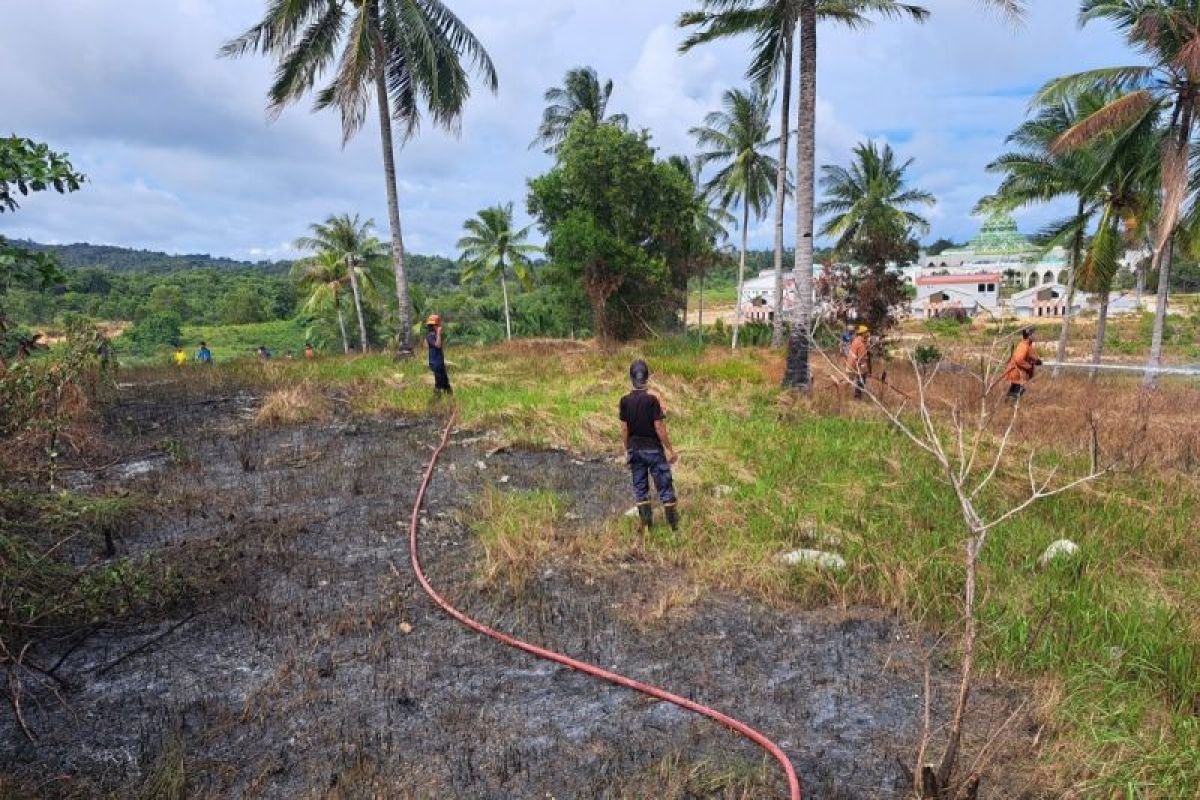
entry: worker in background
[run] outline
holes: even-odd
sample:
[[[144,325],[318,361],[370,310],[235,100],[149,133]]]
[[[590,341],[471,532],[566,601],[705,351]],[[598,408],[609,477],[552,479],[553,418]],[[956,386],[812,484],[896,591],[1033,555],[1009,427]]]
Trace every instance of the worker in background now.
[[[172,359],[175,366],[180,367],[184,366],[187,362],[188,358],[181,344],[176,344]]]
[[[867,380],[872,370],[869,339],[870,331],[869,327],[865,325],[859,325],[856,330],[856,334],[849,344],[846,356],[846,367],[854,382],[854,399],[862,399],[866,387]]]
[[[1033,378],[1036,366],[1040,366],[1044,363],[1038,356],[1034,348],[1034,337],[1035,331],[1031,326],[1020,331],[1022,338],[1014,350],[1010,359],[1005,378],[1011,384],[1007,393],[1007,399],[1011,401],[1019,400],[1025,392],[1026,385]]]
[[[442,323],[440,315],[434,314],[428,317],[426,321],[426,342],[428,350],[428,365],[434,376],[435,382],[435,393],[440,394],[453,394],[447,371],[444,354],[444,341]]]
[[[629,371],[632,391],[621,398],[619,405],[619,417],[622,424],[624,445],[642,531],[650,530],[653,523],[653,516],[649,482],[652,478],[660,499],[663,504],[666,520],[673,531],[678,529],[677,499],[674,488],[671,466],[678,459],[668,435],[662,403],[648,388],[650,371],[644,360],[633,361]]]
[[[212,365],[213,361],[213,356],[205,341],[201,341],[198,349],[195,355],[195,360],[200,363]]]
[[[257,356],[260,361],[267,361],[271,359],[272,355],[268,348],[264,345],[260,345],[257,349]]]
[[[304,348],[304,358],[307,360],[314,360],[316,356],[315,350],[312,344],[306,341]]]

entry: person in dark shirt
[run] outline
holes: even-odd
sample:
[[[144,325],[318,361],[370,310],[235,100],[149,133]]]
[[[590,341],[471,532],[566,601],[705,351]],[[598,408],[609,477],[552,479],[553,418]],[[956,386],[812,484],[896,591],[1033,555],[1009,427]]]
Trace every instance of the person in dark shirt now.
[[[441,317],[435,314],[429,316],[426,322],[426,340],[428,352],[428,365],[434,376],[436,393],[452,394],[452,390],[449,380],[444,355],[444,343]]]
[[[195,355],[195,360],[200,363],[205,364],[213,364],[213,356],[205,341],[201,341],[198,349]]]
[[[642,529],[647,530],[653,526],[653,516],[649,482],[652,478],[660,499],[664,506],[665,517],[672,530],[678,529],[677,497],[674,490],[671,466],[678,459],[668,436],[662,404],[658,397],[648,391],[649,369],[645,362],[639,359],[631,365],[629,372],[633,390],[620,399],[619,417],[622,424],[627,463],[630,468],[633,488]]]

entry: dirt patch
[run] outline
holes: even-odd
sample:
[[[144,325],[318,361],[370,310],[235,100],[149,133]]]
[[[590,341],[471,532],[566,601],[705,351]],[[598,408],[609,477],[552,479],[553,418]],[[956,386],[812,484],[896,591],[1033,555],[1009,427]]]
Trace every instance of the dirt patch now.
[[[254,428],[255,398],[240,394],[178,408],[146,400],[114,408],[108,423],[124,431],[129,458],[77,479],[97,485],[121,484],[155,496],[157,506],[118,543],[123,555],[154,554],[221,575],[187,613],[161,623],[99,629],[70,651],[60,671],[68,687],[62,700],[42,696],[26,713],[39,741],[26,741],[9,715],[0,718],[0,753],[10,780],[35,796],[132,796],[150,786],[185,785],[189,796],[293,797],[572,798],[782,796],[782,782],[760,752],[706,720],[509,650],[467,631],[435,610],[416,585],[408,566],[405,525],[416,486],[437,435],[436,420],[349,420],[300,428]],[[774,610],[732,596],[691,596],[682,610],[640,612],[661,590],[663,576],[634,560],[599,578],[556,563],[518,594],[485,590],[474,577],[479,550],[465,523],[480,489],[490,483],[502,491],[552,489],[569,503],[570,535],[587,536],[589,523],[618,514],[629,505],[620,467],[556,452],[487,452],[474,442],[449,449],[428,497],[422,556],[432,581],[465,610],[503,630],[687,695],[737,716],[775,738],[794,761],[810,798],[903,797],[906,783],[899,761],[911,762],[920,722],[923,648],[892,619],[872,609]],[[1025,698],[1011,689],[983,686],[972,718],[984,741]],[[1029,720],[1021,715],[999,753],[1002,764],[1028,751]],[[985,781],[984,797],[1021,796],[1010,765],[1005,778]],[[935,664],[933,680],[940,697],[948,698],[954,673]],[[35,655],[49,663],[66,653],[65,642]]]

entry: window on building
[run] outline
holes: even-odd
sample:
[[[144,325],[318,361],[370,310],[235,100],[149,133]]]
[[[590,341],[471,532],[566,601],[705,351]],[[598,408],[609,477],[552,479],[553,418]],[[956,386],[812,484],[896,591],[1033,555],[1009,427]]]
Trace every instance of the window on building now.
[[[993,293],[996,291],[996,285],[993,283],[989,283],[987,286],[987,291]]]
[[[978,285],[978,292],[981,293],[985,293],[987,290],[987,284],[981,283],[979,284]]]

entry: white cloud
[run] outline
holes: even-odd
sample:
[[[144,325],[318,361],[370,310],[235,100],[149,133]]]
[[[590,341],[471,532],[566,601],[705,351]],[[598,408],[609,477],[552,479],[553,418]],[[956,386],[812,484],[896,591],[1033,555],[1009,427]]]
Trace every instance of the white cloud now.
[[[256,21],[262,0],[127,0],[116,15],[110,5],[87,0],[5,0],[5,23],[0,33],[0,100],[8,128],[68,151],[91,180],[71,197],[42,196],[2,219],[5,235],[60,241],[87,240],[178,251],[250,256],[289,253],[287,242],[324,215],[352,210],[387,228],[377,132],[372,122],[343,150],[338,122],[332,114],[313,115],[301,104],[269,122],[263,106],[272,66],[264,59],[220,60],[214,56],[221,43]],[[450,254],[462,221],[484,205],[511,200],[523,212],[527,178],[547,169],[549,158],[528,146],[540,114],[542,93],[574,65],[589,64],[616,82],[612,110],[628,113],[636,127],[648,127],[662,153],[688,151],[692,145],[688,130],[717,105],[724,89],[744,85],[745,42],[727,42],[679,56],[675,20],[690,0],[508,0],[451,0],[451,5],[484,41],[500,71],[501,89],[496,98],[477,88],[464,115],[461,138],[428,127],[398,155],[406,240],[414,250]],[[1017,30],[964,0],[925,0],[935,15],[927,25],[888,21],[865,31],[821,30],[817,163],[846,162],[851,145],[868,136],[888,139],[903,156],[916,158],[911,181],[938,195],[933,234],[964,238],[975,229],[970,208],[997,183],[984,169],[1022,116],[1029,91],[1051,76],[1093,66],[1137,61],[1112,32],[1102,27],[1076,30],[1074,2],[1036,3],[1027,26]],[[1026,212],[1023,224],[1034,228],[1061,211],[1053,208]],[[752,229],[755,246],[770,246],[774,230],[768,221]]]

